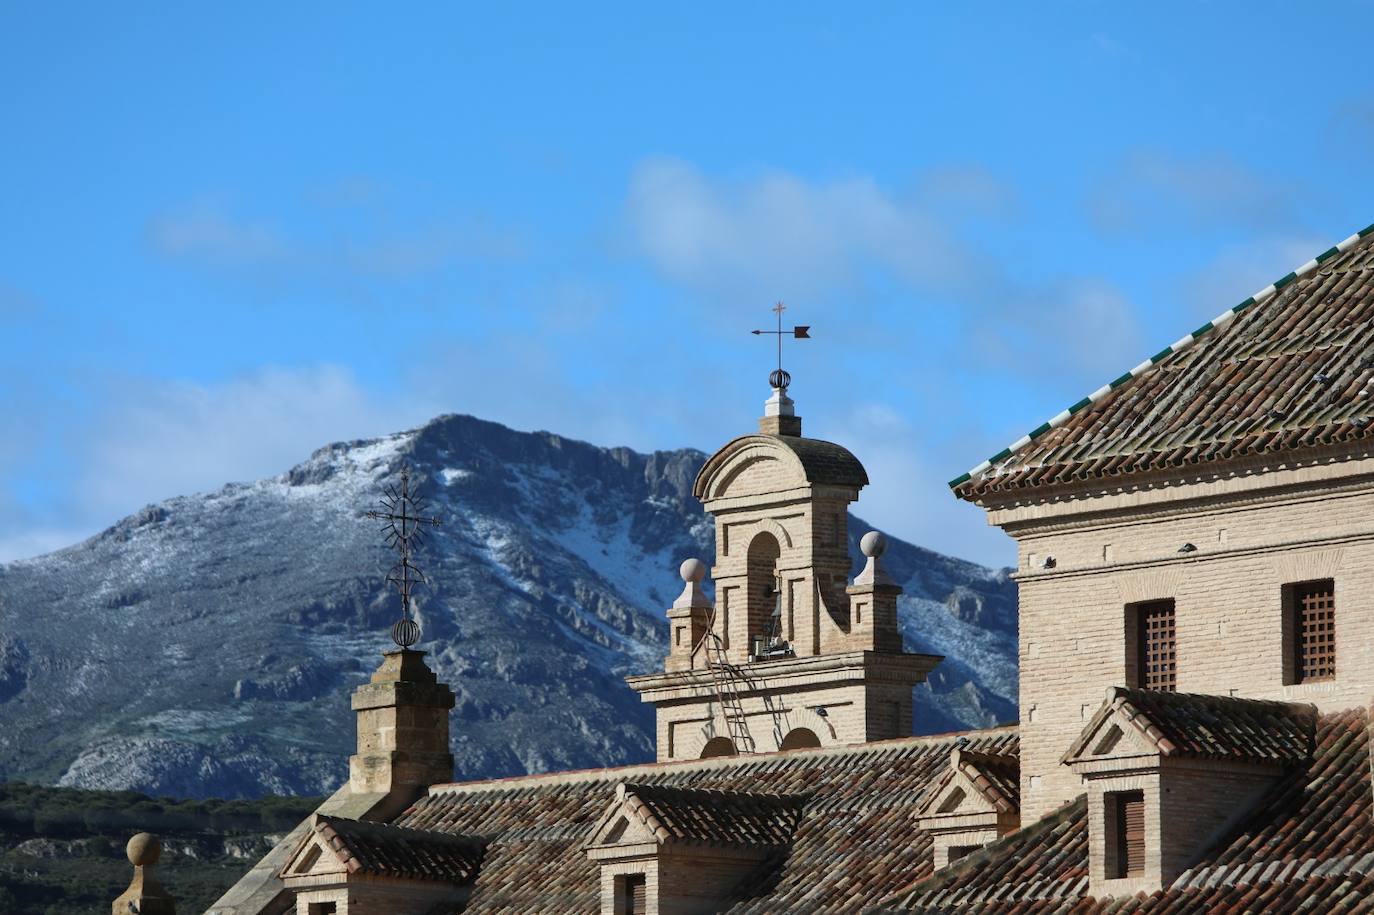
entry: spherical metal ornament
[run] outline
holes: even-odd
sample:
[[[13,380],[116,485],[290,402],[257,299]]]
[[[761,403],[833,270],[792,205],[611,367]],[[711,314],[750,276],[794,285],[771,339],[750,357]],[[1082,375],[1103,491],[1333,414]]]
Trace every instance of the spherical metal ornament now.
[[[160,840],[154,835],[145,832],[134,835],[126,845],[126,854],[129,861],[136,866],[150,866],[156,863],[160,857],[161,847]]]
[[[689,558],[682,563],[679,570],[681,578],[685,582],[699,582],[703,580],[706,574],[706,567],[703,561],[697,558]]]
[[[861,538],[860,545],[861,552],[867,557],[876,558],[882,556],[887,546],[886,537],[879,531],[870,531]]]
[[[408,648],[418,642],[421,633],[418,623],[411,619],[400,619],[392,626],[391,635],[394,642],[402,648]]]
[[[770,386],[775,389],[786,389],[790,384],[791,378],[790,373],[782,369],[775,369],[770,373],[769,380]]]

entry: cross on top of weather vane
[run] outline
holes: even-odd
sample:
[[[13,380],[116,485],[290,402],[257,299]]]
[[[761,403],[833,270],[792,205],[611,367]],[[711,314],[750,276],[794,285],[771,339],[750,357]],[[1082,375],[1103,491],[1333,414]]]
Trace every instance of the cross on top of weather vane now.
[[[411,595],[415,585],[428,583],[422,572],[411,560],[411,556],[422,544],[424,527],[438,527],[441,522],[439,518],[424,516],[424,500],[410,489],[408,466],[402,466],[400,488],[388,483],[381,501],[382,510],[370,510],[365,513],[367,518],[384,522],[381,528],[386,544],[397,550],[399,558],[388,573],[386,581],[399,591],[402,604],[402,616],[392,627],[391,634],[393,641],[402,648],[408,648],[419,640],[420,630],[418,623],[411,618]]]
[[[782,314],[787,308],[781,300],[771,309],[777,316],[777,330],[766,330],[756,329],[750,332],[754,335],[775,335],[777,340],[777,368],[770,373],[769,380],[770,386],[784,392],[790,383],[790,374],[782,368],[782,341],[784,336],[789,335],[797,339],[809,339],[810,325],[797,325],[788,330],[784,330],[782,323]]]

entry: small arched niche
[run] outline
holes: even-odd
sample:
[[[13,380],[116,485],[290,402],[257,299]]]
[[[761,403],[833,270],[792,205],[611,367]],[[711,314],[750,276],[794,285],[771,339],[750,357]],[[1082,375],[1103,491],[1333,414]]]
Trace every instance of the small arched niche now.
[[[736,748],[730,737],[718,736],[707,741],[701,753],[700,759],[732,756],[736,756]]]
[[[800,727],[792,730],[785,736],[780,746],[780,750],[788,750],[808,748],[817,748],[821,746],[821,742],[815,732],[808,728]]]

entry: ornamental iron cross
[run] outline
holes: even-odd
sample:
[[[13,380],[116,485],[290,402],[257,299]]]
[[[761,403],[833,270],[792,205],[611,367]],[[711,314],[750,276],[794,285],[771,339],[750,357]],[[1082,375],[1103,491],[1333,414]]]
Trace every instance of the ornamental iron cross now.
[[[402,604],[402,617],[393,625],[391,633],[393,641],[402,648],[408,648],[419,640],[420,633],[419,626],[411,617],[411,595],[415,585],[428,583],[422,572],[411,560],[412,553],[422,545],[424,527],[437,527],[442,523],[438,517],[424,517],[425,501],[410,489],[408,467],[403,465],[399,490],[395,485],[388,484],[381,500],[382,510],[370,510],[365,513],[367,518],[384,522],[381,529],[386,544],[397,550],[399,561],[391,567],[386,578],[387,583],[396,588],[400,595]]]
[[[756,329],[750,332],[754,335],[775,335],[777,340],[777,368],[770,374],[769,381],[771,387],[785,391],[790,383],[790,374],[782,369],[782,341],[784,337],[789,335],[797,339],[809,339],[810,325],[801,325],[795,326],[789,330],[784,330],[782,323],[782,314],[787,308],[780,300],[771,310],[777,315],[777,330],[766,330]]]

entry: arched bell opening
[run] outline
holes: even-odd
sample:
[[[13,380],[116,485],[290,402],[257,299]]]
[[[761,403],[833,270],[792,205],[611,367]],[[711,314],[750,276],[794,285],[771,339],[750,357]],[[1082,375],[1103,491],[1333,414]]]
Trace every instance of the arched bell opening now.
[[[747,553],[746,611],[748,648],[751,659],[791,655],[784,637],[778,565],[781,553],[781,547],[777,538],[770,531],[759,531],[750,541]]]
[[[780,745],[780,750],[788,750],[820,747],[821,743],[817,735],[810,728],[800,727],[792,730],[787,734]]]

